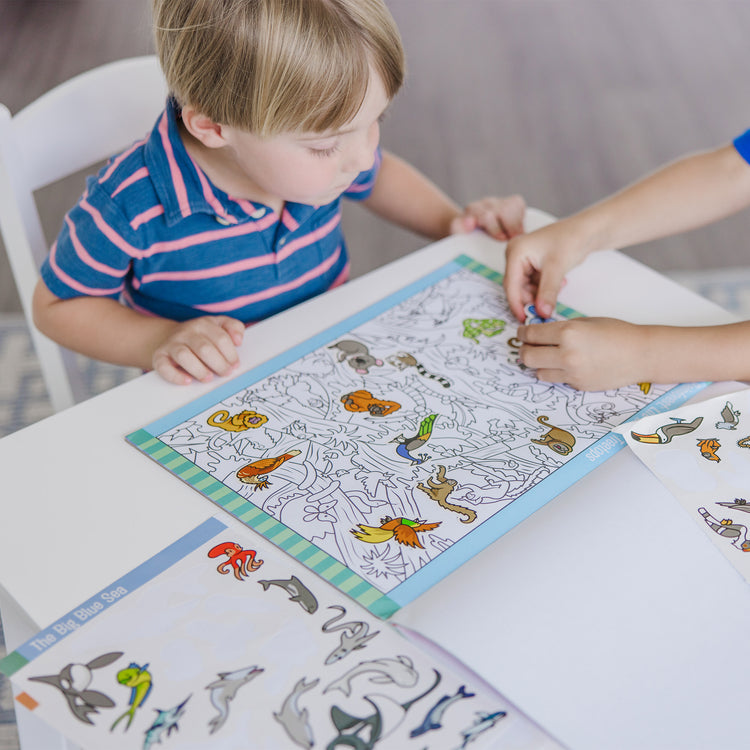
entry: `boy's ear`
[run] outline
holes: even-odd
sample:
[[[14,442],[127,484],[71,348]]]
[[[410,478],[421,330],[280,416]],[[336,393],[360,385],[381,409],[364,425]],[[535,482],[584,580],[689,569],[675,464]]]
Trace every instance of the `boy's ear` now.
[[[183,108],[181,114],[182,120],[188,132],[205,146],[209,148],[219,148],[227,145],[222,132],[222,126],[216,123],[208,117],[199,113],[194,109],[188,106]]]

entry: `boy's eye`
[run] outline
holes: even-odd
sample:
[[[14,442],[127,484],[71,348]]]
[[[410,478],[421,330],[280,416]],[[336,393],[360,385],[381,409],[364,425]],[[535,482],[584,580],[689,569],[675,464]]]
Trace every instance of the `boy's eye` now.
[[[330,157],[339,150],[339,146],[340,145],[336,144],[332,146],[327,148],[310,148],[310,151],[312,154],[322,158]]]

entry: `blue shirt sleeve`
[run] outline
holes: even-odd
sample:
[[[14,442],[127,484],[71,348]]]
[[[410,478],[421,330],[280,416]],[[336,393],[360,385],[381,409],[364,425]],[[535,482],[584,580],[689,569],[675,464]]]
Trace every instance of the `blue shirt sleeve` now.
[[[750,164],[750,128],[732,142],[740,155]]]

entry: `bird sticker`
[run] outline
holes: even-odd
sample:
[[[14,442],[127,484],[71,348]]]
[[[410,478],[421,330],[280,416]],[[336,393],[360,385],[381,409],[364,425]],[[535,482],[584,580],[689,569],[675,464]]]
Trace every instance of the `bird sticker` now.
[[[674,437],[690,433],[697,429],[703,421],[703,417],[697,417],[690,422],[685,422],[682,418],[672,417],[671,422],[657,428],[655,432],[650,434],[642,434],[631,431],[632,438],[638,442],[650,444],[669,444]]]
[[[408,460],[414,465],[419,465],[429,459],[429,455],[422,453],[415,457],[412,453],[425,445],[432,435],[432,429],[435,421],[438,415],[432,414],[423,419],[419,427],[417,434],[409,438],[404,438],[403,434],[399,435],[390,442],[399,442],[396,452],[399,456]]]
[[[739,422],[740,412],[739,410],[735,410],[732,404],[728,401],[727,401],[721,412],[721,420],[715,423],[715,428],[718,429],[735,430]]]
[[[267,489],[270,485],[267,475],[278,468],[286,461],[300,454],[300,450],[292,450],[279,456],[271,458],[263,458],[250,463],[236,472],[237,478],[243,483],[249,484],[253,485],[254,491]]]
[[[386,515],[381,521],[380,527],[375,527],[359,524],[357,528],[349,530],[356,538],[367,543],[376,544],[388,541],[392,538],[401,545],[412,547],[424,548],[416,534],[436,529],[443,522],[427,523],[421,520],[413,520],[401,517],[396,519]]]

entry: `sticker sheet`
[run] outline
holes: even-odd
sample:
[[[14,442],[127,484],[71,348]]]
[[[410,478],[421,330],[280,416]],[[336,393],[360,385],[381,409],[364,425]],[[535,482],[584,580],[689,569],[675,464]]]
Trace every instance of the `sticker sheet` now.
[[[669,490],[734,567],[750,583],[750,447],[750,388],[642,419],[621,430],[630,448]]]
[[[564,385],[541,383],[520,362],[515,320],[507,305],[499,274],[463,256],[398,293],[128,437],[132,443],[218,504],[384,618],[407,604],[623,446],[610,430],[647,407],[659,410],[681,402],[705,384],[675,387],[641,384],[601,393],[581,393]],[[575,311],[559,307],[557,317],[574,317]]]
[[[35,636],[0,663],[16,687],[17,710],[30,710],[86,750],[172,748],[176,750],[311,748],[409,748],[553,750],[562,747],[510,703],[473,674],[423,650],[260,537],[242,527],[231,529],[217,517],[211,519]]]

